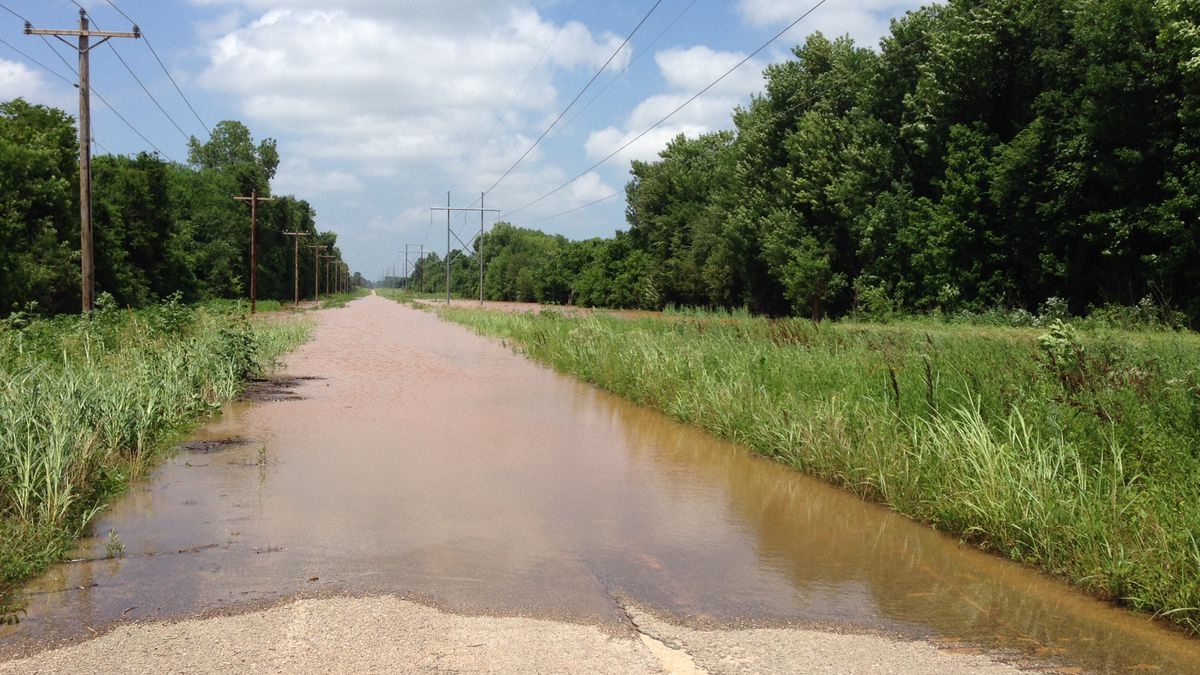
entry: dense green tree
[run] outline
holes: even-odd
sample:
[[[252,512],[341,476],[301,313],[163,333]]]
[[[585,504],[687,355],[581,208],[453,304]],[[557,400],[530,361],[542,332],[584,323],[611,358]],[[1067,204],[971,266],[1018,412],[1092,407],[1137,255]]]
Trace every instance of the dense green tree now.
[[[179,291],[186,300],[246,296],[249,279],[249,245],[248,208],[232,198],[255,190],[265,197],[279,160],[274,141],[253,142],[249,129],[237,122],[221,122],[207,142],[191,139],[189,165],[171,164],[153,155],[95,157],[93,163],[93,219],[98,291],[109,293],[120,304],[134,306],[153,302]],[[62,112],[16,100],[0,105],[0,312],[8,313],[34,302],[45,312],[74,311],[79,297],[79,246],[77,142],[71,118]],[[293,248],[283,231],[306,231],[340,257],[332,233],[317,234],[314,212],[308,203],[289,196],[260,207],[258,235],[258,298],[291,299],[293,291]],[[313,266],[305,256],[303,289],[311,295]]]
[[[45,311],[62,311],[77,307],[79,299],[79,250],[80,246],[77,173],[78,143],[73,121],[64,112],[16,99],[0,104],[0,312],[8,313],[35,301]]]
[[[484,284],[484,298],[496,300],[544,301],[542,290],[538,286],[538,279],[543,276],[543,267],[551,261],[566,243],[565,238],[548,235],[538,231],[515,227],[509,223],[501,222],[491,228],[484,238],[484,249],[486,270]]]
[[[158,157],[144,153],[136,157],[98,156],[93,163],[94,205],[93,213],[98,291],[111,293],[119,304],[137,306],[154,302],[176,291],[193,287],[196,279],[180,247],[173,198],[169,189],[169,165]]]

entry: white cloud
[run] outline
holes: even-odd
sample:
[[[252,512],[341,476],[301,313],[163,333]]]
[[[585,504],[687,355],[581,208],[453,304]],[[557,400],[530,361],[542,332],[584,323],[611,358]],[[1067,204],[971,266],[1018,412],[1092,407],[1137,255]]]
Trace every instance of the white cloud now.
[[[5,101],[20,97],[30,103],[51,106],[70,111],[77,107],[77,98],[67,89],[67,85],[54,86],[43,73],[24,63],[0,59],[0,99]]]
[[[697,92],[730,70],[745,58],[744,54],[715,51],[705,46],[697,46],[687,49],[670,49],[656,53],[655,58],[669,87],[677,91]],[[762,88],[762,63],[749,62],[720,81],[710,92],[717,95],[729,95],[740,97]]]
[[[205,85],[238,95],[244,113],[250,120],[285,129],[307,139],[300,150],[315,156],[361,157],[373,161],[423,161],[469,153],[493,124],[498,110],[512,97],[556,30],[530,10],[512,10],[505,25],[494,26],[489,34],[475,36],[426,30],[377,18],[360,17],[334,10],[272,10],[244,29],[229,33],[212,43],[210,65],[202,77]],[[593,37],[581,24],[569,24],[548,57],[557,68],[595,67],[599,54],[616,48],[615,36]],[[557,105],[557,94],[545,70],[534,75],[513,107],[517,115],[501,121],[502,132],[510,133],[523,113],[544,114]]]
[[[734,108],[762,88],[762,62],[752,59],[722,80],[704,95],[689,104],[661,125],[634,141],[643,131],[673,111],[745,58],[743,54],[715,51],[703,45],[686,49],[672,49],[657,53],[655,58],[666,82],[668,91],[645,99],[634,108],[621,127],[612,126],[592,133],[585,144],[587,155],[594,160],[600,160],[627,143],[633,143],[617,154],[616,161],[626,164],[633,159],[653,160],[670,140],[680,134],[692,137],[731,126],[731,114]]]
[[[819,30],[831,39],[848,33],[859,46],[877,47],[879,38],[888,31],[889,17],[896,16],[925,4],[911,0],[857,0],[853,2],[835,2],[821,5],[780,40],[789,46],[801,43],[807,35]],[[745,21],[756,27],[780,27],[789,24],[810,10],[815,3],[811,0],[739,0],[738,9]]]
[[[314,167],[312,163],[304,159],[284,158],[279,166],[274,182],[275,192],[282,194],[293,194],[305,199],[312,195],[321,195],[333,193],[358,193],[365,190],[365,184],[352,172],[338,169],[322,170]]]
[[[277,136],[284,161],[275,180],[276,191],[311,196],[327,228],[331,214],[339,221],[339,245],[348,253],[372,260],[389,232],[395,241],[436,243],[441,238],[429,234],[428,206],[444,203],[445,186],[489,187],[522,155],[562,104],[555,78],[587,76],[604,62],[622,40],[613,34],[594,32],[574,20],[562,28],[541,16],[525,0],[443,3],[282,0],[199,0],[204,4],[230,5],[223,21],[243,10],[253,19],[209,39],[208,64],[198,80],[203,86],[232,95],[256,136]],[[571,176],[545,160],[540,146],[487,199],[487,205],[510,210],[533,200]],[[533,215],[566,210],[617,191],[596,175],[588,175],[530,210]],[[464,206],[479,194],[454,193],[454,205]],[[398,216],[371,213],[385,200]],[[613,64],[622,69],[631,56],[626,49]],[[458,19],[474,12],[469,26]],[[499,117],[519,89],[510,111]],[[356,208],[360,217],[345,215]]]
[[[475,30],[502,22],[510,11],[525,4],[516,0],[440,0],[433,2],[426,0],[192,0],[193,4],[205,6],[231,5],[256,12],[267,12],[278,9],[307,10],[319,10],[351,14],[355,16],[400,20],[409,25],[434,26]]]

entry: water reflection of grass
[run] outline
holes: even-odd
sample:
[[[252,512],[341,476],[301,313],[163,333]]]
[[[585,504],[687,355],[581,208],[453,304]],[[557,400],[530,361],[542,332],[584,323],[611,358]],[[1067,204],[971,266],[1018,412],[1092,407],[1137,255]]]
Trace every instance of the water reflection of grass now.
[[[15,619],[12,594],[16,584],[55,562],[105,501],[146,468],[166,440],[198,416],[237,395],[242,383],[307,338],[310,324],[278,315],[250,321],[234,306],[189,307],[170,300],[151,309],[135,312],[103,304],[90,320],[74,316],[34,320],[19,313],[0,323],[0,619]]]
[[[509,314],[453,309],[443,315],[485,333],[511,339],[530,356],[846,488],[977,545],[1066,578],[1094,594],[1158,615],[1200,634],[1200,338],[1194,334],[1091,331],[1078,334],[1069,326],[1056,325],[1045,331],[916,323],[879,325],[697,316],[633,320],[598,317],[571,319],[552,314]]]

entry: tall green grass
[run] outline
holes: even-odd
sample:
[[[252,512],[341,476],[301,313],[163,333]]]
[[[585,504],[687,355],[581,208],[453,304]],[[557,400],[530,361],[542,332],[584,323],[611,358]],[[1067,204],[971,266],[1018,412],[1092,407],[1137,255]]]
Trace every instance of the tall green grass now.
[[[369,294],[370,290],[363,288],[359,288],[352,291],[341,293],[335,293],[327,295],[322,295],[321,299],[320,308],[324,309],[339,308],[344,307],[351,301]]]
[[[227,307],[192,308],[171,300],[151,309],[133,312],[102,304],[92,318],[70,317],[36,320],[18,314],[0,323],[0,619],[15,619],[12,597],[15,585],[53,563],[109,497],[144,470],[168,436],[239,393],[243,381],[274,365],[276,358],[305,340],[311,328],[307,322],[282,316],[252,321]]]
[[[826,323],[678,313],[667,319],[565,318],[552,312],[520,315],[452,308],[442,316],[510,341],[531,357],[822,478],[986,549],[1056,574],[1101,597],[1166,618],[1200,634],[1200,337],[1192,333],[1092,331],[1080,334],[1058,321],[1044,330],[944,325],[929,322],[888,324]]]

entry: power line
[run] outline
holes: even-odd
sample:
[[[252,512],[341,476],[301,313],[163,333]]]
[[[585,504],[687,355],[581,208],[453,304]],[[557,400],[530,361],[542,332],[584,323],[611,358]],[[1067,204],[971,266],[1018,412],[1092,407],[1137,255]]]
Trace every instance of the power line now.
[[[180,126],[172,116],[165,110],[161,104],[129,66],[112,43],[107,43],[110,48],[116,57],[159,110],[184,138],[185,142],[191,138]]]
[[[133,78],[154,104],[167,119],[179,132],[184,138],[185,142],[190,140],[190,136],[182,130],[180,126],[170,114],[165,110],[161,104],[132,69],[120,54],[112,43],[108,42],[107,44],[122,65]],[[101,28],[93,17],[92,22],[99,29]]]
[[[3,9],[17,18],[26,23],[28,20],[7,6],[0,2],[0,9]]]
[[[29,61],[40,67],[69,85],[74,86],[74,83],[64,76],[50,68],[36,59],[4,40],[0,37],[0,43],[8,47],[15,52]]]
[[[492,184],[484,193],[486,195],[496,188],[499,184],[517,168],[520,164],[541,142],[590,87],[600,75],[625,47],[664,0],[657,0],[654,4],[604,64],[592,77],[589,81],[540,136],[505,173]]]
[[[149,146],[155,150],[155,152],[172,162],[177,164],[177,161],[159,148],[152,142],[126,118],[93,87],[89,85],[88,90],[98,98],[109,110],[144,142]],[[78,76],[78,72],[46,38],[45,36],[39,36],[51,51],[59,58],[72,74]]]
[[[211,135],[211,130],[199,115],[195,108],[179,86],[161,59],[143,29],[142,34],[142,39],[149,49],[157,62],[196,119],[205,130],[206,134]],[[111,0],[105,0],[107,4],[132,23],[137,23]]]
[[[573,124],[577,118],[594,103],[618,80],[622,77],[645,55],[651,52],[652,47],[695,5],[698,0],[691,0],[646,46],[638,51],[622,71],[609,80],[605,85],[576,111],[558,130],[552,137],[556,137]]]
[[[71,65],[49,41],[45,36],[39,36],[42,41],[55,55],[64,65],[68,70],[69,72],[78,77],[78,72],[75,67]],[[72,86],[76,86],[78,85],[72,82]]]
[[[579,4],[580,0],[576,0],[570,11],[560,24],[552,39],[546,46],[536,63],[527,74],[520,86],[512,96],[503,112],[499,116],[483,141],[467,163],[467,166],[471,165],[483,150],[519,96],[524,90],[532,76],[539,68],[551,49],[557,41],[560,34],[570,20]]]
[[[540,202],[570,185],[605,163],[664,123],[711,89],[793,28],[827,2],[829,0],[819,0],[798,18],[776,34],[716,79],[648,128],[578,175],[533,201],[503,215],[506,217],[530,207]]]
[[[576,207],[560,213],[522,222],[520,225],[529,225],[561,217],[590,207],[607,201],[624,194],[624,189],[578,207]]]

